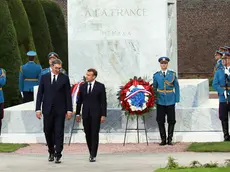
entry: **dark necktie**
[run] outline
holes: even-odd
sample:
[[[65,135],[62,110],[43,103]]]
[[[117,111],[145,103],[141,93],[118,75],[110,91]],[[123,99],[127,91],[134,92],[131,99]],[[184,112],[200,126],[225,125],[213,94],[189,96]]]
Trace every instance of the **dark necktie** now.
[[[57,83],[56,82],[56,79],[54,74],[53,77],[52,85],[53,84]]]
[[[89,83],[89,87],[88,94],[92,93],[91,92],[91,85],[93,84]]]
[[[165,72],[163,72],[164,78],[165,76]]]

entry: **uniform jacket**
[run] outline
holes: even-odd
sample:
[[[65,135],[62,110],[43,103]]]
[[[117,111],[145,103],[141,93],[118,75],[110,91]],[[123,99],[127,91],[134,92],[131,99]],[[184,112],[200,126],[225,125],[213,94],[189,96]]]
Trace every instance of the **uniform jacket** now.
[[[226,77],[225,73],[224,68],[220,69],[219,69],[215,72],[213,81],[212,86],[218,93],[219,98],[219,102],[227,102],[227,101],[224,95],[224,91],[226,90]],[[227,77],[228,92],[230,95],[230,76]],[[230,96],[228,96],[228,101],[230,101]]]
[[[0,103],[4,103],[4,96],[2,88],[6,83],[6,76],[3,76],[3,73],[7,74],[6,73],[6,71],[5,70],[0,68]]]
[[[28,62],[22,66],[21,67],[19,74],[19,86],[20,92],[26,91],[33,92],[33,87],[37,85],[38,85],[38,81],[41,71],[42,70],[41,65],[37,64],[33,61],[30,61]]]
[[[180,92],[178,80],[176,76],[176,73],[170,70],[168,70],[164,78],[164,76],[162,71],[160,71],[156,72],[153,76],[153,84],[154,88],[158,93],[159,97],[157,99],[157,104],[166,106],[173,105],[178,102],[180,101]]]

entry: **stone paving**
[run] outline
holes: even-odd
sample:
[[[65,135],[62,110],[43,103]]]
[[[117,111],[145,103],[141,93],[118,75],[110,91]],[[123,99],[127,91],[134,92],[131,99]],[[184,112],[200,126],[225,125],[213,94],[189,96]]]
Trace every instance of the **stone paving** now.
[[[33,154],[1,154],[0,169],[1,172],[10,172],[14,171],[23,172],[29,172],[33,171],[40,172],[65,172],[128,172],[152,172],[156,169],[160,167],[164,167],[167,163],[167,159],[169,155],[177,159],[178,162],[182,165],[189,165],[190,161],[197,160],[203,163],[207,163],[211,161],[216,162],[223,164],[226,159],[230,158],[230,153],[100,153],[97,158],[97,162],[93,163],[88,162],[88,155],[84,154],[64,154],[62,160],[64,161],[60,164],[56,164],[48,162],[46,154],[41,154],[37,155]]]
[[[150,144],[150,146],[146,146],[145,144],[129,144],[124,147],[120,144],[110,144],[100,145],[100,151],[97,158],[97,162],[93,163],[88,162],[88,153],[85,144],[74,144],[70,146],[65,146],[65,150],[63,156],[61,164],[57,164],[47,161],[48,156],[46,152],[47,147],[44,145],[32,145],[26,148],[20,150],[14,153],[7,154],[3,153],[0,154],[0,172],[10,172],[14,171],[23,172],[29,172],[33,171],[40,172],[65,172],[127,172],[152,172],[156,169],[161,167],[165,167],[167,163],[168,156],[172,156],[174,158],[182,165],[189,165],[191,161],[196,160],[200,161],[201,163],[216,162],[223,164],[226,159],[230,159],[230,153],[195,153],[183,152],[187,145],[183,144],[176,144],[176,146],[171,146],[161,147],[156,144]],[[180,152],[178,148],[177,151],[173,151],[174,147],[180,147]],[[119,149],[124,151],[114,151]]]

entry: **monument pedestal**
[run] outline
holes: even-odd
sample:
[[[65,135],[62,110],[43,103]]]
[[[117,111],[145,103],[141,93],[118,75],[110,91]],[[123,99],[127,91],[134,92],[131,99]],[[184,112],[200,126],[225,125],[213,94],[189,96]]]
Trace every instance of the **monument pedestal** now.
[[[181,102],[176,107],[176,120],[174,141],[181,142],[194,142],[217,141],[222,141],[223,137],[221,125],[218,115],[218,99],[208,99],[209,94],[208,87],[208,79],[193,79],[181,80],[179,79],[181,98]],[[43,132],[43,121],[36,118],[35,113],[35,106],[34,102],[27,103],[5,109],[5,115],[3,122],[1,141],[3,142],[18,143],[45,143],[45,138]],[[124,134],[126,122],[126,117],[122,111],[118,108],[108,108],[108,116],[104,124],[101,125],[100,140],[101,143],[123,143],[124,139]],[[146,118],[146,123],[148,134],[148,138],[149,142],[159,142],[160,138],[156,121],[156,112],[154,109]],[[85,143],[85,137],[83,131],[75,131],[72,138],[72,143]],[[73,123],[73,119],[65,122],[65,142],[68,143],[70,135],[70,131]],[[126,141],[126,143],[132,142],[133,143],[137,143],[137,135],[136,131],[128,131]],[[136,121],[129,120],[128,128],[136,128]],[[145,135],[144,131],[140,131],[140,142],[145,142]],[[144,128],[142,119],[139,123],[139,128]],[[76,127],[82,128],[82,125],[77,124]]]

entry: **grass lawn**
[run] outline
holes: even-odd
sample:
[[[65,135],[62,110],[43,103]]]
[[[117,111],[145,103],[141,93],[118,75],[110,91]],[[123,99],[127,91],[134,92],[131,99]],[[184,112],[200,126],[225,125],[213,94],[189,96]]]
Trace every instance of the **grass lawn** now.
[[[209,91],[215,91],[217,90],[213,90],[215,89],[211,86],[209,86]]]
[[[230,167],[220,167],[218,168],[196,168],[180,169],[171,169],[173,170],[165,169],[159,169],[154,172],[230,172]]]
[[[27,144],[6,144],[0,143],[0,152],[3,153],[7,153],[14,152],[19,149],[25,147],[29,145]]]
[[[187,149],[187,151],[194,152],[230,152],[230,142],[211,142],[209,143],[192,143]]]

